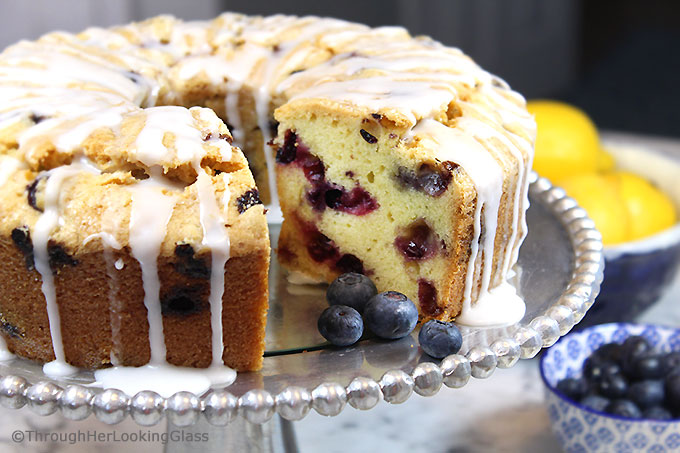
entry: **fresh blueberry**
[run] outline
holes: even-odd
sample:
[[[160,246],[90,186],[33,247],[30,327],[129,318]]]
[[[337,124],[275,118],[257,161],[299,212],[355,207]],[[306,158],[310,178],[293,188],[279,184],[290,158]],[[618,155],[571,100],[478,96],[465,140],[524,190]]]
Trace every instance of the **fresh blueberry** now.
[[[608,398],[614,399],[623,397],[627,394],[628,388],[628,382],[620,373],[608,376],[603,376],[598,385],[599,394]]]
[[[624,351],[622,345],[617,343],[608,343],[601,346],[595,351],[593,353],[590,357],[620,364],[622,360]]]
[[[643,380],[630,385],[628,389],[627,398],[634,402],[642,409],[649,408],[663,403],[665,397],[664,384],[663,380]]]
[[[669,374],[675,369],[680,369],[680,351],[671,352],[664,354],[661,358],[661,362],[664,374]]]
[[[642,414],[643,419],[661,420],[671,420],[673,417],[671,413],[666,409],[660,406],[657,406],[646,409]]]
[[[377,294],[376,287],[370,278],[358,273],[350,272],[341,275],[332,282],[328,288],[326,295],[327,300],[330,305],[344,305],[349,306],[362,313],[368,300]]]
[[[662,365],[661,357],[655,354],[647,353],[631,359],[627,364],[626,369],[626,373],[630,379],[635,380],[656,379],[660,378],[665,374]]]
[[[610,403],[610,400],[601,396],[597,395],[588,395],[580,401],[581,404],[591,409],[596,411],[605,412],[607,407]]]
[[[622,353],[622,360],[630,363],[633,359],[643,355],[651,351],[651,347],[647,340],[641,336],[631,336],[626,339],[622,345],[623,352]]]
[[[671,408],[677,411],[680,410],[680,374],[672,374],[667,376],[665,380],[666,406]]]
[[[629,400],[622,399],[618,399],[611,402],[608,406],[606,412],[623,417],[636,419],[641,417],[641,412],[635,403]]]
[[[392,291],[387,291],[376,295],[369,300],[364,309],[364,318],[367,328],[379,337],[386,339],[397,339],[405,336],[412,332],[416,325],[418,320],[418,311],[414,303],[404,295],[398,292]]]
[[[585,396],[589,389],[589,386],[586,380],[582,378],[567,378],[557,382],[556,389],[566,397],[575,401],[579,401]]]
[[[421,348],[430,356],[436,358],[443,358],[449,355],[457,353],[460,349],[462,345],[462,336],[460,331],[453,323],[434,320],[428,320],[422,327],[419,333],[418,338]]]
[[[590,382],[597,385],[604,377],[610,376],[621,373],[621,367],[615,362],[597,358],[595,357],[590,357],[584,362],[583,373],[584,377]]]
[[[671,369],[666,372],[665,372],[664,376],[667,377],[673,376],[676,375],[680,375],[680,365],[673,368]]]
[[[324,310],[318,320],[318,330],[322,336],[334,345],[339,346],[346,346],[351,345],[357,342],[363,333],[364,328],[363,321],[360,314],[352,307],[340,305],[334,305]]]

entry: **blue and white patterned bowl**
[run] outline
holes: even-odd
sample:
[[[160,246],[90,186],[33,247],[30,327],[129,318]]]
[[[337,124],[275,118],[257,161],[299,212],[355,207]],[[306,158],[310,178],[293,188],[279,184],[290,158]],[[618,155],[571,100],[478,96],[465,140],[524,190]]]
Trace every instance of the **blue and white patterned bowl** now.
[[[622,343],[627,337],[634,335],[642,335],[659,351],[680,351],[680,329],[660,326],[620,323],[599,325],[566,335],[544,353],[540,361],[541,376],[546,387],[546,398],[553,431],[566,452],[572,453],[591,452],[638,452],[661,453],[680,451],[680,420],[670,421],[634,420],[606,414],[588,408],[568,399],[555,389],[558,382],[565,378],[580,376],[583,363],[588,356],[601,345],[612,342]]]

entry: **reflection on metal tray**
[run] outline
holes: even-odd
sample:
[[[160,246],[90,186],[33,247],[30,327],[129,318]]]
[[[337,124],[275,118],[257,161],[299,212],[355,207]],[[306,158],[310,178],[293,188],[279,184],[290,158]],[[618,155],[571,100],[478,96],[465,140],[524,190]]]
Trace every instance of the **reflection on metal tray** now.
[[[370,409],[382,398],[392,402],[404,401],[414,392],[424,395],[434,395],[441,386],[462,387],[471,377],[486,378],[497,368],[511,367],[519,358],[530,358],[568,332],[592,304],[601,283],[603,266],[601,237],[584,211],[560,189],[533,175],[530,191],[531,206],[527,215],[529,233],[520,252],[515,285],[528,306],[524,319],[515,325],[502,328],[463,328],[464,343],[461,352],[436,362],[420,350],[417,344],[417,331],[398,341],[363,340],[349,348],[334,348],[326,345],[316,328],[317,317],[326,305],[323,286],[291,285],[274,258],[272,262],[270,282],[270,305],[266,343],[267,352],[262,371],[239,374],[235,382],[225,390],[214,391],[199,398],[178,400],[159,396],[129,399],[118,391],[110,391],[105,398],[96,398],[84,404],[106,423],[121,421],[111,416],[112,404],[121,405],[122,416],[130,412],[133,416],[155,410],[144,404],[160,404],[159,417],[143,418],[145,424],[156,424],[164,412],[173,420],[187,407],[176,406],[187,403],[195,413],[203,412],[210,423],[225,424],[238,414],[253,422],[264,423],[278,410],[290,419],[302,419],[311,406],[324,415],[336,415],[347,402],[357,408]],[[72,404],[59,388],[71,384],[85,384],[93,381],[92,372],[83,372],[74,377],[56,382],[48,395],[38,381],[49,381],[38,364],[22,359],[0,364],[0,375],[20,376],[0,381],[0,403],[9,407],[21,406],[25,394],[55,399],[55,406]],[[273,226],[271,231],[274,241],[278,236],[278,226]],[[10,383],[19,389],[11,395]],[[195,423],[196,417],[190,418],[187,424]]]

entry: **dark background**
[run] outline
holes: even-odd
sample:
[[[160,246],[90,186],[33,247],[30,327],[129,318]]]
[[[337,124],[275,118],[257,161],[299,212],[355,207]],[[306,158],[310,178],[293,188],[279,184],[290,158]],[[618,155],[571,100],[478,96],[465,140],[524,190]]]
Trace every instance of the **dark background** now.
[[[680,130],[680,1],[653,1],[645,2],[625,0],[621,1],[583,1],[581,15],[578,76],[572,85],[554,95],[580,106],[593,116],[599,127],[679,137]]]
[[[485,68],[505,79],[528,99],[541,97],[565,100],[582,108],[593,117],[599,128],[666,136],[680,137],[680,9],[680,0],[406,0],[359,1],[347,0],[328,2],[317,0],[124,0],[108,1],[90,0],[32,0],[0,2],[0,49],[20,39],[33,39],[48,31],[62,29],[76,32],[92,25],[107,26],[167,13],[189,20],[211,18],[223,11],[234,11],[249,14],[286,14],[331,16],[372,25],[402,25],[415,34],[427,34],[448,45],[459,47]]]
[[[404,1],[368,2],[357,8],[350,2],[325,3],[313,0],[299,0],[284,3],[267,0],[243,1],[225,1],[225,6],[238,6],[237,10],[251,14],[269,14],[276,11],[284,13],[326,15],[374,25],[403,24],[414,34],[426,34],[448,45],[459,47],[491,72],[498,74],[528,98],[543,97],[564,100],[583,108],[595,121],[599,128],[680,137],[680,1],[520,0],[463,1],[435,0],[409,3],[404,16]]]

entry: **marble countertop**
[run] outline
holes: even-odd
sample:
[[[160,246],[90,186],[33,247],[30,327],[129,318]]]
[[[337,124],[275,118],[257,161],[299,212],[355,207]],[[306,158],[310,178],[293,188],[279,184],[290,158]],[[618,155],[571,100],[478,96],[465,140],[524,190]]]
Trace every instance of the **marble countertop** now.
[[[435,397],[425,398],[414,394],[407,402],[392,406],[383,401],[370,411],[362,412],[347,406],[339,416],[330,418],[322,417],[313,411],[303,420],[293,424],[299,449],[303,451],[343,452],[350,451],[387,451],[471,453],[476,452],[535,452],[558,451],[560,447],[551,432],[537,360],[522,360],[512,368],[497,371],[486,380],[473,379],[463,389],[451,389],[444,387]],[[113,452],[125,449],[126,453],[174,451],[170,444],[165,444],[163,436],[167,431],[167,422],[148,428],[138,426],[129,418],[115,426],[105,425],[92,416],[81,422],[69,421],[57,414],[45,417],[35,415],[28,409],[12,410],[0,407],[0,452]],[[680,273],[663,299],[641,316],[640,322],[680,326]],[[678,153],[677,141],[653,140],[653,145]],[[12,441],[16,431],[22,431],[26,437],[23,443]],[[57,433],[54,439],[35,439],[39,433]],[[631,141],[639,141],[638,137],[621,134],[608,134]],[[121,442],[124,437],[135,437],[137,441]],[[93,435],[100,436],[98,441],[86,438]],[[81,438],[72,437],[78,431],[83,433]],[[197,443],[194,450],[203,451]],[[28,440],[29,432],[34,439]]]

